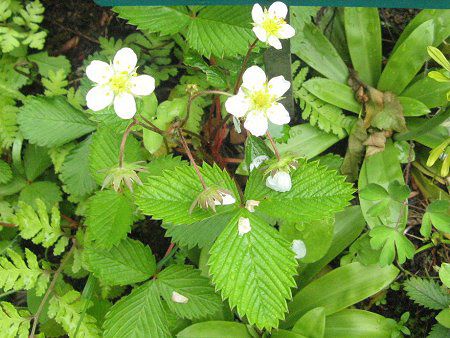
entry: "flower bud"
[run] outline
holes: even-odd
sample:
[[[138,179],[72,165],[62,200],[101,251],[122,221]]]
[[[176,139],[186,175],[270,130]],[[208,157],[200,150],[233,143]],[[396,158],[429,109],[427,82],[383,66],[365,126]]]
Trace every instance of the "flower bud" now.
[[[291,178],[289,173],[285,171],[278,171],[273,175],[269,175],[266,180],[266,186],[271,189],[280,192],[286,192],[291,190],[292,186]]]

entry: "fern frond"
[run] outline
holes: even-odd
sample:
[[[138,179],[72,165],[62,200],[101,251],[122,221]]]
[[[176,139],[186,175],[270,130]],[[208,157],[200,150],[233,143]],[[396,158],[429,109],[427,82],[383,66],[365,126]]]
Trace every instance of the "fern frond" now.
[[[12,98],[2,97],[0,99],[1,106],[0,104],[0,148],[10,148],[16,136],[18,130],[17,119],[17,115],[18,109],[15,105],[15,102]]]
[[[29,250],[25,248],[25,257],[27,262],[16,252],[8,248],[7,253],[8,258],[4,256],[0,258],[0,287],[4,289],[4,291],[15,290],[29,290],[35,287],[36,291],[36,295],[41,295],[44,293],[50,277],[49,273],[44,270],[40,267],[35,254]],[[46,265],[49,263],[43,262],[42,264]]]
[[[442,287],[440,287],[438,283],[433,280],[429,279],[419,278],[410,278],[409,280],[405,281],[404,286],[408,296],[410,298],[415,302],[427,308],[434,310],[438,310],[446,308],[450,305],[450,295],[445,292]]]
[[[60,212],[56,206],[53,207],[51,213],[51,221],[50,221],[45,204],[42,200],[36,199],[35,203],[38,211],[34,211],[33,207],[23,202],[19,202],[19,207],[16,213],[17,222],[20,232],[21,237],[25,239],[31,239],[36,244],[41,244],[43,247],[48,248],[55,245],[53,252],[56,255],[60,255],[64,250],[68,243],[68,238],[61,229],[60,224]]]
[[[64,69],[60,69],[55,72],[51,70],[49,72],[48,77],[42,78],[42,83],[45,88],[44,95],[49,97],[53,96],[64,95],[69,91],[65,88],[68,84],[67,75]]]
[[[82,338],[91,338],[100,337],[100,332],[96,324],[96,319],[90,315],[86,314],[85,311],[90,305],[86,304],[87,300],[81,298],[81,294],[73,289],[62,296],[55,295],[49,300],[48,316],[60,324],[70,337],[73,337],[77,328],[79,322],[80,324],[78,330],[77,337]]]
[[[332,133],[341,138],[345,137],[348,132],[355,121],[355,117],[346,116],[341,109],[333,105],[327,103],[318,98],[304,88],[302,87],[293,94],[301,106],[300,107],[303,111],[301,116],[305,119],[309,119],[311,125],[314,125],[326,132]]]
[[[301,63],[300,61],[295,61],[292,65],[291,67],[293,76],[292,86],[293,92],[296,92],[301,89],[302,86],[305,81],[309,71],[309,67],[300,67]]]
[[[24,338],[28,337],[29,329],[30,325],[31,315],[27,310],[17,310],[11,303],[5,302],[0,302],[0,332],[2,332],[2,337],[9,338],[16,338],[14,337]]]

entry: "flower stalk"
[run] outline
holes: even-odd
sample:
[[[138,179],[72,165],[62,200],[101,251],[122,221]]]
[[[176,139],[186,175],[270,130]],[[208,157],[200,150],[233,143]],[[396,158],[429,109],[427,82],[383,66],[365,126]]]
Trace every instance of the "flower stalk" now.
[[[276,144],[271,135],[269,131],[268,132],[267,130],[266,135],[269,140],[274,151],[276,157],[279,162],[280,160],[280,154],[276,146]]]
[[[191,164],[194,168],[199,179],[202,185],[203,189],[207,189],[207,186],[202,176],[193,156],[185,139],[183,135],[182,136],[182,132],[179,128],[178,130],[178,133],[183,147],[189,159]]]

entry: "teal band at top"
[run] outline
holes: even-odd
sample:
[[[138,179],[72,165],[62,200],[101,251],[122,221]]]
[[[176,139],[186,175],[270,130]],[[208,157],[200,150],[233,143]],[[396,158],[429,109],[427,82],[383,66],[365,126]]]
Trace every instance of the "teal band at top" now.
[[[344,7],[368,7],[391,8],[417,8],[440,9],[450,8],[450,0],[284,0],[283,2],[289,5],[304,6],[321,6]],[[254,3],[267,4],[274,2],[265,0],[260,1],[256,0],[171,0],[93,0],[98,4],[104,6],[165,6],[188,5],[253,5]]]

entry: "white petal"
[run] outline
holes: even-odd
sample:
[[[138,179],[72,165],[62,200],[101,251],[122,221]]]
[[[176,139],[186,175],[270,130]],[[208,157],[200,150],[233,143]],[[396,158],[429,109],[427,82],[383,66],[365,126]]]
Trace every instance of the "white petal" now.
[[[149,95],[154,91],[155,87],[155,80],[152,76],[146,75],[139,75],[141,76],[132,77],[131,80],[131,93],[137,96],[144,96]]]
[[[277,33],[277,36],[282,39],[287,39],[292,38],[295,34],[295,29],[291,26],[288,24],[283,24]]]
[[[279,76],[272,78],[268,83],[268,89],[269,93],[277,97],[278,98],[280,97],[288,91],[291,85],[290,82],[285,79],[284,76]]]
[[[248,211],[253,213],[255,211],[255,207],[259,206],[260,202],[261,201],[251,200],[247,200],[246,203],[245,207]]]
[[[289,173],[283,171],[279,171],[273,175],[269,175],[266,180],[266,186],[271,189],[280,192],[286,192],[290,190],[291,190],[292,186],[291,178],[289,174]]]
[[[267,33],[265,29],[264,29],[260,26],[255,26],[253,29],[253,31],[258,39],[263,42],[267,42]]]
[[[301,240],[293,240],[292,245],[291,247],[295,254],[296,254],[295,257],[297,259],[301,259],[305,257],[306,255],[306,248],[305,243]]]
[[[238,223],[238,230],[239,236],[242,236],[247,233],[251,231],[251,226],[250,221],[249,219],[244,217],[240,217]]]
[[[103,85],[99,85],[94,87],[88,92],[86,96],[86,100],[88,108],[94,111],[99,111],[107,107],[112,103],[114,98],[114,94],[112,90],[109,86]]]
[[[237,94],[239,95],[235,95],[228,98],[225,103],[225,107],[228,112],[229,113],[238,118],[243,117],[247,112],[249,108],[249,104],[247,99],[242,95],[244,94]]]
[[[231,195],[226,193],[223,193],[219,192],[222,198],[222,202],[218,201],[219,200],[214,200],[214,204],[217,205],[230,205],[235,203],[236,202],[235,198]]]
[[[111,66],[107,63],[102,61],[94,60],[87,66],[86,70],[86,74],[89,79],[94,82],[100,84],[104,84],[108,82],[112,76],[113,76],[114,72]]]
[[[135,115],[136,111],[136,103],[134,98],[132,94],[128,93],[122,93],[117,96],[114,100],[114,108],[116,113],[120,118],[125,119],[129,119],[133,117]]]
[[[189,299],[186,297],[182,295],[175,291],[173,291],[172,294],[171,298],[173,302],[177,303],[184,304],[188,303]]]
[[[269,45],[271,45],[273,47],[278,50],[282,49],[282,45],[280,41],[277,37],[273,36],[269,36],[268,41],[267,41]]]
[[[267,119],[262,112],[258,111],[251,111],[247,116],[244,125],[245,129],[247,129],[252,135],[256,136],[260,136],[264,135],[267,131],[268,127],[268,123]]]
[[[264,15],[262,7],[258,4],[255,4],[252,9],[252,18],[254,23],[258,23],[257,24],[262,22],[264,18]]]
[[[273,123],[278,125],[282,125],[286,124],[290,122],[290,117],[288,112],[283,105],[279,103],[276,103],[269,108],[266,113],[269,120]]]
[[[268,159],[269,159],[269,157],[265,155],[260,155],[253,159],[253,160],[250,164],[250,168],[249,166],[250,172],[259,167],[262,163]]]
[[[137,56],[135,52],[130,48],[121,48],[116,54],[113,61],[114,70],[120,72],[127,72],[129,73],[135,69],[137,62]]]
[[[268,12],[270,13],[268,14],[274,15],[279,18],[286,18],[286,17],[288,10],[287,6],[282,2],[278,1],[276,1],[270,6]]]
[[[257,66],[252,66],[246,70],[243,75],[243,87],[248,89],[251,90],[256,90],[262,87],[263,87],[267,80],[266,74],[265,74],[264,70]]]

